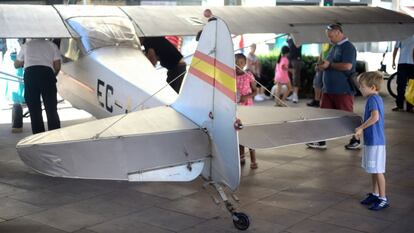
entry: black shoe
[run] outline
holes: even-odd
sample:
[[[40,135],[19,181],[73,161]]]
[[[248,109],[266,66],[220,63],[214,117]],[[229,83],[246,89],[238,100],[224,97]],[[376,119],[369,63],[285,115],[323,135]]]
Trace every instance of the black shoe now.
[[[397,106],[397,107],[392,108],[392,111],[397,112],[404,112],[404,109]]]
[[[319,141],[321,142],[308,143],[306,144],[309,148],[318,149],[325,149],[327,148],[326,143],[325,141]]]
[[[316,100],[313,100],[309,102],[308,101],[307,106],[312,107],[320,107],[320,102]]]
[[[355,150],[360,149],[361,145],[360,142],[361,141],[354,138],[350,138],[352,139],[350,140],[349,144],[345,145],[345,149],[351,150]]]
[[[389,207],[389,204],[387,200],[384,200],[379,198],[378,201],[375,202],[368,208],[369,210],[378,211],[386,208]]]
[[[365,199],[363,199],[360,203],[363,205],[370,205],[374,203],[379,201],[379,197],[375,195],[372,193],[368,193]]]

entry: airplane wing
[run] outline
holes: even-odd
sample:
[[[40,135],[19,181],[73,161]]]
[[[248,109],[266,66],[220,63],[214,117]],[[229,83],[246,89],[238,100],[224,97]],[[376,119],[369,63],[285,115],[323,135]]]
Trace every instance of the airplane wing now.
[[[243,124],[243,128],[239,133],[239,139],[241,144],[254,149],[262,149],[273,148],[296,144],[300,144],[317,141],[332,139],[354,134],[353,130],[361,124],[361,118],[353,113],[329,109],[297,108],[274,108],[266,106],[253,106],[249,107],[239,107],[237,114]]]
[[[292,33],[298,43],[328,42],[325,35],[325,27],[332,23],[341,23],[344,27],[345,32],[351,41],[389,41],[402,39],[411,35],[414,30],[414,18],[401,13],[377,7],[333,7],[299,6],[255,7],[228,6],[224,7],[211,7],[213,14],[223,19],[228,25],[232,34],[255,33]],[[207,20],[203,17],[203,11],[207,8],[200,6],[170,6],[166,7],[156,6],[122,6],[121,8],[136,24],[140,30],[140,36],[185,35],[195,35],[202,27],[202,23]]]
[[[256,33],[292,33],[297,43],[312,43],[327,42],[324,30],[327,25],[333,23],[341,23],[344,27],[345,32],[351,41],[390,41],[404,39],[411,35],[414,30],[414,18],[401,13],[377,7],[363,7],[359,6],[347,7],[290,6],[260,7],[224,6],[226,7],[211,7],[213,14],[223,19],[229,26],[230,30],[233,34]],[[54,6],[26,5],[2,5],[0,7],[0,38],[18,38],[22,37],[31,38],[45,37],[50,38],[71,37],[62,19],[81,16],[117,16],[128,17],[136,24],[138,36],[191,35],[195,35],[207,21],[203,16],[204,6],[110,6],[58,5]],[[22,14],[22,12],[31,12],[31,14]]]
[[[73,178],[121,180],[140,181],[187,181],[196,178],[202,171],[205,158],[211,154],[208,135],[196,125],[185,117],[169,107],[159,107],[142,111],[134,112],[126,115],[120,120],[120,116],[102,119],[29,136],[18,143],[16,147],[21,159],[29,166],[40,173],[52,176]]]
[[[72,37],[59,15],[53,6],[37,5],[0,5],[0,38],[67,38]]]

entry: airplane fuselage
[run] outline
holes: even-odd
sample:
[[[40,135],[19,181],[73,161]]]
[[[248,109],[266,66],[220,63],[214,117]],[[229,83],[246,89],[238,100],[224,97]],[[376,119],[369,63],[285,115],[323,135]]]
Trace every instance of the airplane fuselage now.
[[[65,63],[62,67],[62,71],[58,78],[58,90],[60,95],[71,103],[74,107],[85,110],[98,118],[102,118],[116,115],[138,110],[171,104],[178,97],[175,92],[155,70],[143,53],[139,50],[133,48],[117,46],[111,46],[97,49],[76,61]]]

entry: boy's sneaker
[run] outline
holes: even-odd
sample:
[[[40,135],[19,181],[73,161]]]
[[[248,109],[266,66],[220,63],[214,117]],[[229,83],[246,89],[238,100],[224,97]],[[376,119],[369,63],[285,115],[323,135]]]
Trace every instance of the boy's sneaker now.
[[[386,208],[389,207],[389,203],[385,200],[379,198],[377,202],[375,202],[368,208],[369,210],[378,211]]]
[[[375,195],[372,193],[368,193],[365,199],[363,199],[360,203],[363,205],[370,205],[374,203],[379,201],[379,197]]]
[[[348,143],[350,144],[345,145],[345,149],[352,150],[356,150],[360,148],[361,144],[360,145],[360,140],[354,139],[356,138],[351,138],[350,142]]]
[[[327,148],[326,143],[325,141],[319,141],[321,142],[308,143],[306,144],[309,148],[318,149],[325,149]]]

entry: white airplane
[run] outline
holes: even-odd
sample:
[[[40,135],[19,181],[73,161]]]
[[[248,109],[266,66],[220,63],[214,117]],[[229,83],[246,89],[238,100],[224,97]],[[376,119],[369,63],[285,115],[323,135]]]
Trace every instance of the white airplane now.
[[[98,118],[110,117],[30,136],[20,141],[17,145],[19,156],[26,165],[43,174],[57,177],[138,181],[191,181],[200,175],[215,187],[232,215],[234,225],[243,231],[249,227],[249,219],[246,214],[237,212],[220,185],[224,185],[235,191],[240,183],[240,164],[238,146],[240,144],[256,149],[277,147],[320,140],[331,139],[352,134],[355,127],[360,124],[361,118],[352,113],[332,110],[294,108],[290,109],[258,107],[236,109],[236,91],[233,46],[229,30],[222,19],[221,12],[233,12],[236,18],[242,9],[252,13],[256,12],[257,18],[267,14],[271,20],[274,11],[279,12],[278,8],[258,8],[253,11],[248,8],[212,8],[218,17],[205,25],[199,44],[178,97],[175,93],[162,79],[157,77],[155,70],[140,50],[136,35],[153,36],[160,35],[152,20],[171,23],[169,27],[163,24],[158,27],[165,34],[191,34],[201,29],[200,25],[193,27],[180,27],[186,22],[185,17],[181,19],[176,11],[190,15],[202,8],[118,7],[70,6],[24,6],[0,5],[1,18],[0,23],[0,37],[62,38],[74,36],[66,41],[67,49],[66,58],[73,60],[63,66],[58,85],[60,94],[75,106],[86,110]],[[396,21],[395,16],[401,16],[398,22],[406,26],[403,31],[398,23],[391,31],[406,34],[407,27],[414,28],[414,20],[396,13],[374,8],[355,8],[360,14],[375,11],[383,13],[380,22],[389,25]],[[315,18],[321,10],[311,7],[313,21],[309,27],[314,28],[336,20]],[[295,29],[282,28],[284,32],[293,32],[298,28],[307,28],[301,24],[304,19],[291,22]],[[235,25],[246,21],[247,16],[235,22],[228,18],[236,33],[240,33]],[[243,29],[258,32],[267,27],[257,24],[257,28]],[[316,33],[309,31],[309,39],[317,42]],[[179,29],[180,33],[172,33],[174,22]],[[385,39],[397,39],[401,37],[389,34]],[[239,132],[240,128],[238,117],[243,121],[243,129]],[[292,14],[295,8],[282,8]],[[297,31],[298,38],[308,38]],[[284,21],[277,16],[278,26]],[[137,105],[142,111],[132,112]],[[31,11],[31,15],[20,14],[25,11]],[[375,31],[384,33],[380,26]],[[304,10],[303,16],[309,8],[298,8]],[[153,16],[157,11],[160,18]],[[341,22],[355,22],[351,19]],[[349,23],[349,27],[359,27]],[[224,18],[230,14],[222,13]],[[261,21],[264,25],[270,22]]]
[[[65,60],[58,81],[59,94],[77,108],[85,110],[97,118],[112,116],[136,110],[171,104],[178,96],[154,70],[151,64],[141,51],[137,36],[194,35],[201,29],[206,20],[202,15],[205,8],[198,6],[156,7],[158,6],[101,6],[67,5],[42,6],[37,5],[0,5],[1,16],[0,21],[0,38],[61,38],[61,50]],[[212,13],[226,21],[232,34],[255,33],[291,33],[298,43],[319,42],[327,42],[324,30],[326,25],[339,22],[344,26],[346,34],[352,41],[389,41],[409,37],[414,30],[414,19],[409,16],[385,9],[369,7],[298,7],[277,7],[211,7]],[[31,12],[31,14],[21,14],[21,12]]]

